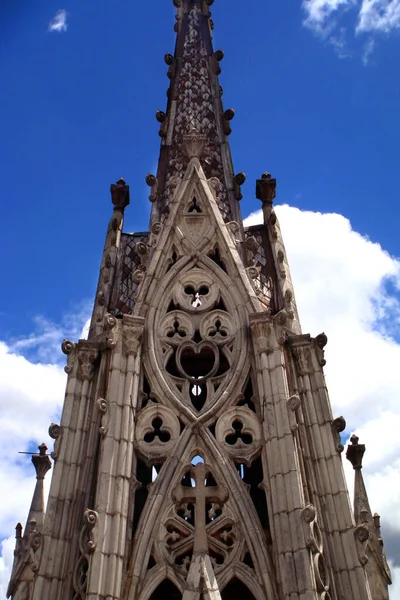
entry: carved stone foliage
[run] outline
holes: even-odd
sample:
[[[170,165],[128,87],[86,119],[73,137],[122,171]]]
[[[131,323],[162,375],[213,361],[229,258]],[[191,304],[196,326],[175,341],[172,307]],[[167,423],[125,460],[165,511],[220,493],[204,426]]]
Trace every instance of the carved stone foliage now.
[[[228,455],[237,463],[245,463],[249,465],[260,450],[262,441],[262,437],[261,426],[258,417],[249,408],[245,407],[235,406],[224,413],[218,420],[216,426],[216,438],[225,450]]]
[[[97,346],[93,343],[89,341],[80,341],[77,347],[78,353],[78,378],[84,381],[89,381],[93,378],[95,362],[99,354],[99,350]]]
[[[74,570],[73,577],[73,585],[74,593],[73,600],[86,600],[86,589],[87,585],[90,556],[94,551],[96,547],[93,535],[93,531],[98,521],[98,515],[95,511],[87,509],[84,514],[83,524],[79,539],[80,556]]]
[[[171,451],[180,435],[180,427],[179,420],[171,410],[164,406],[157,404],[153,404],[148,406],[140,412],[136,425],[135,432],[135,441],[136,447],[140,454],[151,462],[156,464],[163,461]]]

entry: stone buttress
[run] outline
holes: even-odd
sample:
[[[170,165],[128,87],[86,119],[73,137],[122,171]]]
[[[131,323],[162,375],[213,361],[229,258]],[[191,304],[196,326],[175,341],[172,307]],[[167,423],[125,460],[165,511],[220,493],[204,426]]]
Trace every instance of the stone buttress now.
[[[333,418],[323,374],[325,334],[313,338],[301,331],[286,253],[273,203],[277,182],[266,172],[256,183],[256,197],[261,201],[265,223],[244,229],[239,204],[244,173],[234,174],[228,139],[233,110],[223,110],[218,76],[223,52],[212,50],[211,0],[174,0],[177,10],[175,54],[165,56],[170,82],[166,112],[159,111],[161,149],[157,174],[147,176],[152,206],[149,231],[135,234],[123,233],[124,212],[130,203],[129,188],[122,178],[110,188],[114,210],[109,223],[88,341],[63,343],[68,380],[61,424],[51,428],[55,440],[53,474],[46,516],[40,524],[40,552],[29,580],[14,576],[11,594],[15,600],[234,600],[375,600],[386,598],[390,578],[383,552],[378,549],[378,525],[372,516],[361,479],[357,487],[356,506],[364,505],[355,516],[350,504],[342,466],[340,433],[345,427],[344,418]]]

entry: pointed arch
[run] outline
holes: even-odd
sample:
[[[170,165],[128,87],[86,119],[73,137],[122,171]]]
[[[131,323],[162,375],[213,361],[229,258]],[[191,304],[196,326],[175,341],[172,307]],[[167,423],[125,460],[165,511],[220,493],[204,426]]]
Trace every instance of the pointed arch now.
[[[157,587],[150,596],[149,600],[182,600],[182,594],[178,588],[168,579],[164,579]]]
[[[236,600],[240,597],[240,600],[257,600],[253,594],[250,590],[239,578],[235,577],[229,581],[229,582],[224,588],[221,593],[221,600]]]

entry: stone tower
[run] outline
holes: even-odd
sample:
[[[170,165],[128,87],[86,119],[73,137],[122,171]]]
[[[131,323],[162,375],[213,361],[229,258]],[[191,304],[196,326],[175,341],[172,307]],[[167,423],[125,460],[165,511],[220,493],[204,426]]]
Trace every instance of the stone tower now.
[[[211,0],[173,0],[177,10],[175,54],[165,56],[170,82],[166,112],[156,112],[160,126],[161,150],[157,174],[147,176],[152,206],[149,232],[133,234],[123,233],[124,210],[129,205],[129,188],[122,178],[110,188],[114,210],[108,228],[88,341],[63,342],[68,380],[61,424],[52,426],[54,468],[46,516],[43,509],[43,477],[50,464],[44,447],[33,459],[39,478],[24,536],[18,524],[15,563],[8,594],[15,600],[379,600],[387,599],[390,580],[379,531],[379,518],[372,515],[361,473],[363,447],[354,436],[347,455],[356,470],[355,511],[351,508],[343,472],[340,433],[345,427],[344,418],[333,418],[323,375],[325,334],[313,338],[301,332],[286,254],[273,204],[277,182],[266,172],[256,183],[256,194],[263,206],[264,224],[244,229],[239,206],[244,173],[234,174],[228,141],[234,110],[223,110],[218,76],[223,53],[212,49]]]

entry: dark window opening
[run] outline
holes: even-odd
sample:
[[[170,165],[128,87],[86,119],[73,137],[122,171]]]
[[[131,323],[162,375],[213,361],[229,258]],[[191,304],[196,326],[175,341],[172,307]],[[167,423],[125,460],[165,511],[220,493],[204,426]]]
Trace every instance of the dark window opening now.
[[[204,406],[207,399],[207,385],[205,384],[195,383],[197,384],[190,384],[189,392],[191,401],[193,406],[197,411],[201,411]]]
[[[207,347],[203,347],[197,354],[193,348],[185,348],[181,355],[181,364],[182,368],[187,375],[193,378],[200,379],[207,375],[213,369],[215,362],[215,356],[213,350]]]
[[[238,442],[239,438],[243,443],[247,445],[252,443],[253,439],[252,435],[250,434],[243,433],[243,424],[240,420],[235,420],[232,424],[232,428],[234,429],[234,433],[230,434],[226,436],[225,441],[230,445],[234,445]]]
[[[248,381],[243,394],[243,398],[238,402],[238,406],[248,406],[248,408],[254,412],[256,412],[255,407],[253,400],[253,389],[251,377],[248,380]]]
[[[249,567],[253,569],[254,569],[254,564],[250,553],[248,552],[247,551],[243,559],[243,563],[247,565]]]
[[[222,591],[221,596],[222,600],[255,600],[254,596],[247,587],[244,583],[237,578],[233,578]]]
[[[218,247],[216,247],[213,252],[212,252],[208,254],[209,258],[215,262],[224,272],[227,272],[225,264],[221,258],[220,251]]]
[[[254,460],[250,467],[243,465],[243,481],[249,485],[251,498],[255,507],[262,526],[264,530],[269,530],[269,522],[267,505],[264,490],[259,488],[259,484],[263,481],[263,471],[261,458],[259,457]]]
[[[163,420],[159,417],[155,417],[152,422],[153,431],[146,434],[145,433],[144,440],[146,443],[150,443],[154,441],[157,436],[161,442],[164,443],[168,442],[171,438],[170,434],[162,429],[163,427]]]
[[[202,213],[201,207],[198,205],[197,200],[194,196],[187,212],[191,213],[195,212],[198,213]]]
[[[148,571],[149,570],[155,566],[156,566],[156,562],[153,556],[154,555],[150,555],[147,567]]]
[[[170,580],[166,579],[158,586],[151,596],[149,600],[182,600],[182,594],[178,589]]]
[[[148,465],[139,459],[137,460],[136,475],[136,479],[141,483],[141,487],[136,489],[135,494],[135,499],[133,521],[132,528],[133,526],[133,536],[135,532],[141,515],[148,497],[148,491],[147,487],[152,481],[152,466]]]

